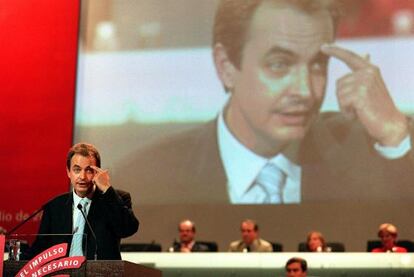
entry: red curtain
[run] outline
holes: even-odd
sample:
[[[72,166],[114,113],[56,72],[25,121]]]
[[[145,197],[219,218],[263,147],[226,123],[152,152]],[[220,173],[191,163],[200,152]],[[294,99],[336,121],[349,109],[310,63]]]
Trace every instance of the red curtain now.
[[[75,0],[0,0],[0,93],[1,97],[0,126],[0,225],[9,230],[26,216],[37,209],[50,198],[68,190],[68,181],[65,170],[65,155],[72,142],[74,109],[80,2]],[[36,232],[36,219],[17,232]]]

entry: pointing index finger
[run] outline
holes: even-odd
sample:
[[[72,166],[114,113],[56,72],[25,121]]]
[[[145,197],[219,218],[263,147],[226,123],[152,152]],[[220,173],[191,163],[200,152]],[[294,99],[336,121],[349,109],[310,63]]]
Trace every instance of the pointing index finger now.
[[[329,56],[335,57],[343,62],[353,71],[355,71],[366,67],[369,65],[369,61],[366,59],[349,50],[340,47],[332,44],[325,44],[321,46],[321,51],[325,54]]]

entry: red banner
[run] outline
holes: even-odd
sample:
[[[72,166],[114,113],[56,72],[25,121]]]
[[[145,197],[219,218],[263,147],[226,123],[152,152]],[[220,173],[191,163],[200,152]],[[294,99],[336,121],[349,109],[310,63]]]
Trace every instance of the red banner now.
[[[0,225],[9,230],[15,225],[37,209],[50,198],[67,190],[69,185],[65,171],[65,156],[72,142],[78,38],[78,32],[80,1],[32,0],[0,0],[1,9],[0,13],[1,37],[0,49],[2,65],[0,69],[1,98],[0,121],[0,166],[2,174],[2,183],[0,187]],[[37,230],[35,224],[29,223],[18,232],[33,233]],[[39,216],[34,221],[39,221]]]
[[[3,259],[4,255],[5,241],[5,236],[0,234],[0,256],[1,260],[0,267],[0,276],[3,276],[3,266],[4,262]]]
[[[39,277],[48,275],[52,273],[67,269],[75,269],[80,268],[83,263],[86,259],[84,256],[68,257],[60,259],[56,259],[66,255],[68,243],[62,243],[51,247],[41,253],[27,263],[16,275],[16,277],[37,276]],[[60,275],[63,276],[68,276],[66,275]]]
[[[61,244],[55,245],[44,251],[36,256],[31,260],[24,266],[22,268],[18,273],[16,276],[24,277],[25,276],[30,276],[30,273],[36,271],[45,264],[55,259],[65,256],[67,251],[67,243],[63,243]]]

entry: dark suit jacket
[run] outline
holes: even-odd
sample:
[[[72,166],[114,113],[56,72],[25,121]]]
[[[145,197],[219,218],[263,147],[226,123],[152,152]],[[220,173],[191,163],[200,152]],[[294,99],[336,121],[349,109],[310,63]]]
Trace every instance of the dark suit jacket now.
[[[301,192],[302,202],[350,200],[395,200],[414,199],[414,187],[411,183],[414,179],[414,155],[412,150],[402,158],[394,160],[388,160],[379,155],[373,147],[374,143],[367,135],[364,128],[356,121],[347,120],[338,113],[322,113],[312,126],[301,144],[299,155],[299,160],[302,170]],[[131,189],[131,193],[137,196],[140,204],[155,204],[159,203],[174,204],[184,203],[213,204],[229,203],[229,198],[226,186],[227,182],[222,162],[219,153],[215,120],[179,134],[163,139],[143,148],[127,158],[122,166],[122,174],[115,177],[117,182],[121,182]],[[136,178],[140,180],[139,185],[133,182]],[[411,138],[414,138],[414,133],[411,131]]]
[[[196,241],[193,246],[191,250],[191,252],[211,252],[211,251],[208,246],[208,245],[201,243]],[[179,242],[175,242],[173,246],[174,252],[180,252],[180,250],[181,246]]]
[[[87,259],[94,259],[95,246],[97,245],[97,255],[99,260],[117,260],[121,259],[120,252],[120,239],[133,235],[138,230],[139,222],[133,213],[131,206],[131,198],[129,193],[120,190],[116,190],[111,187],[103,194],[96,189],[87,217],[96,236],[96,243],[86,223],[85,226],[85,232],[87,236]],[[44,210],[38,234],[72,234],[72,228],[73,194],[71,192],[58,196],[44,205]],[[29,252],[29,257],[37,254],[53,245],[64,242],[68,243],[68,255],[70,249],[72,236],[54,236],[48,237],[42,236],[38,236]]]

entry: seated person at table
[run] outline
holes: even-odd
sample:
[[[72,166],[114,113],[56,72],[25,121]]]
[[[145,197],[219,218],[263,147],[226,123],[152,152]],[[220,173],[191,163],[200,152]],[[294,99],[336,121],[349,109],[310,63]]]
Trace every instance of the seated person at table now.
[[[321,232],[316,231],[312,231],[308,233],[307,240],[306,248],[308,252],[330,252],[330,248],[328,247],[327,246],[324,238]]]
[[[254,221],[250,219],[245,219],[247,220],[242,221],[240,229],[241,231],[242,239],[232,242],[229,247],[229,252],[271,252],[274,250],[270,242],[260,239],[259,234],[259,229],[258,224]]]
[[[306,260],[298,257],[293,257],[287,261],[285,267],[286,273],[286,277],[306,277],[307,275],[307,264]]]
[[[379,226],[378,236],[381,240],[382,246],[383,247],[375,248],[371,251],[374,252],[378,253],[385,252],[391,252],[404,253],[408,251],[403,247],[400,247],[396,245],[397,237],[398,234],[397,229],[393,224],[388,223],[384,223]]]
[[[179,236],[180,240],[179,242],[175,242],[173,246],[170,250],[172,252],[209,252],[210,250],[207,245],[195,241],[195,236],[196,230],[195,223],[188,219],[187,219],[180,222],[178,226]]]

